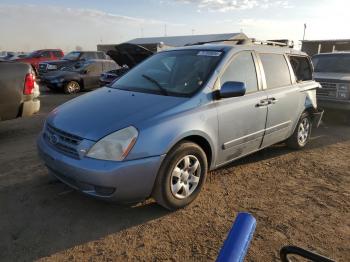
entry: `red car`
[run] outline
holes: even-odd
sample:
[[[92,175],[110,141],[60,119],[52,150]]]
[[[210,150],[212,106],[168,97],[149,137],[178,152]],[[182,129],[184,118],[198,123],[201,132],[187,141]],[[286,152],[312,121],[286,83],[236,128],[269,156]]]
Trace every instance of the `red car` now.
[[[31,53],[27,56],[23,58],[17,59],[14,61],[28,63],[32,65],[37,72],[39,63],[46,61],[58,60],[62,58],[64,55],[63,51],[59,49],[45,49],[43,50],[37,50]]]

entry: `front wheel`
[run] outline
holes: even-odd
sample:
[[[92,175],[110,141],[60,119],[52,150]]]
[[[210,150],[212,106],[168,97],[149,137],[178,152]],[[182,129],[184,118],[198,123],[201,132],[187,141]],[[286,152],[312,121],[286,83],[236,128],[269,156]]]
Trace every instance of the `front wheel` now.
[[[301,116],[293,134],[292,135],[286,142],[289,147],[293,149],[301,149],[305,147],[309,140],[311,135],[312,123],[309,113],[305,112],[301,115]]]
[[[64,93],[69,94],[78,93],[80,90],[80,86],[78,82],[74,81],[69,81],[64,87]]]
[[[197,144],[190,142],[182,142],[170,151],[166,157],[159,171],[152,194],[157,203],[170,210],[175,210],[186,206],[195,200],[202,188],[205,182],[208,167],[206,154],[204,152]]]

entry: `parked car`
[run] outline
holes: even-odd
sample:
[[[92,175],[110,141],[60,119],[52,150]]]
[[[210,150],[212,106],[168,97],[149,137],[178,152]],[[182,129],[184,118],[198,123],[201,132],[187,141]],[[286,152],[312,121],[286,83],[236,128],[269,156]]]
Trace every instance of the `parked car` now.
[[[63,69],[46,73],[41,79],[41,83],[45,85],[50,89],[54,90],[63,91],[68,94],[76,93],[83,89],[90,89],[99,87],[99,81],[101,73],[115,69],[119,66],[112,60],[93,59],[95,60],[88,60],[83,63],[75,64],[73,68],[67,67],[61,68]]]
[[[117,64],[121,66],[121,68],[114,70],[101,74],[100,81],[100,86],[103,86],[111,84],[114,81],[119,78],[132,68],[146,59],[152,55],[153,55],[153,52],[146,48],[139,45],[127,43],[123,43],[115,46],[113,50],[109,50],[107,53],[113,60],[117,62]]]
[[[24,57],[13,60],[14,61],[18,62],[22,62],[31,64],[36,71],[37,73],[38,69],[39,63],[45,61],[51,61],[61,59],[64,55],[63,51],[59,49],[42,49],[44,50],[39,50],[35,51]]]
[[[28,54],[23,53],[11,52],[6,52],[6,55],[2,56],[0,56],[0,62],[4,62],[13,61],[18,59],[25,58]]]
[[[102,73],[99,80],[100,84],[100,88],[101,87],[108,85],[109,85],[116,80],[122,76],[131,69],[127,68],[129,67],[124,67],[122,68],[121,68],[109,71]]]
[[[135,67],[111,85],[77,98],[55,109],[48,117],[38,140],[38,148],[41,156],[53,176],[70,186],[88,195],[102,199],[123,202],[137,202],[153,196],[160,205],[172,210],[184,207],[195,199],[204,185],[208,171],[221,167],[232,161],[282,141],[295,150],[304,148],[309,140],[313,123],[317,126],[323,114],[318,111],[315,94],[319,84],[312,80],[312,67],[309,57],[304,53],[287,48],[251,44],[245,45],[220,45],[212,44],[187,47],[157,53]],[[308,74],[303,74],[294,68],[291,59],[308,64]]]
[[[39,75],[40,77],[44,75],[49,72],[59,70],[63,68],[69,68],[73,69],[75,67],[80,67],[85,61],[98,59],[102,59],[107,60],[108,58],[104,52],[96,51],[74,51],[67,54],[61,59],[57,61],[53,61],[40,63],[39,68]]]
[[[317,97],[319,105],[327,109],[333,109],[345,111],[350,112],[350,52],[341,52],[339,53],[330,53],[320,54],[313,56],[312,60],[315,68],[314,79],[321,84],[322,88],[317,91]]]
[[[29,64],[21,63],[12,63],[4,62],[0,64],[0,121],[13,119],[19,117],[30,116],[39,111],[40,107],[40,102],[38,98],[40,94],[38,86],[35,81],[35,74],[32,68]]]

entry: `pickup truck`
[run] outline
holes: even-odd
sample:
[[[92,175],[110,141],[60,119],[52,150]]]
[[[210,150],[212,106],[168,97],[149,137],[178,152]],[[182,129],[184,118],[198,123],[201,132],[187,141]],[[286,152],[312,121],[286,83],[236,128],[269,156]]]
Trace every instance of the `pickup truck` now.
[[[46,61],[52,61],[61,59],[64,55],[63,51],[59,49],[45,49],[41,50],[37,50],[31,53],[27,56],[23,58],[19,58],[13,61],[19,62],[23,62],[31,64],[36,71],[37,72],[38,71],[39,63]]]
[[[40,107],[40,101],[38,98],[40,94],[38,85],[35,80],[35,74],[30,64],[22,63],[16,63],[2,62],[0,65],[0,121],[8,120],[20,117],[30,116],[39,111]]]

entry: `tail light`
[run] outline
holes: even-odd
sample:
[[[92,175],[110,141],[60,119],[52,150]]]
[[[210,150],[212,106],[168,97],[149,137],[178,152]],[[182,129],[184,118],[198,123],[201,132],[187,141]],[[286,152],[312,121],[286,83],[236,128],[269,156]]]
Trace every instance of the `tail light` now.
[[[28,73],[25,78],[24,88],[24,92],[23,90],[24,95],[30,95],[34,93],[35,83],[35,78],[33,74],[32,73]]]

